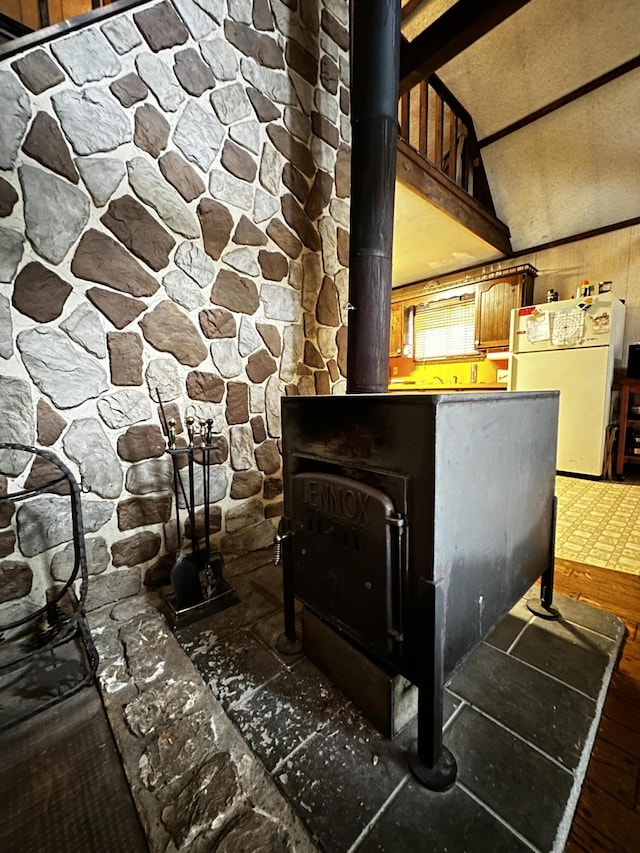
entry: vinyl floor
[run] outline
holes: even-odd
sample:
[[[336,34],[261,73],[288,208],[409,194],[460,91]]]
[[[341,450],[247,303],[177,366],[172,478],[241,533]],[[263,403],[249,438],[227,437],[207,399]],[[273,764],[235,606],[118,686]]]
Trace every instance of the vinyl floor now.
[[[562,558],[640,576],[640,489],[636,483],[624,482],[614,482],[558,476],[556,480],[556,493],[558,501],[558,511],[556,533],[556,556]]]

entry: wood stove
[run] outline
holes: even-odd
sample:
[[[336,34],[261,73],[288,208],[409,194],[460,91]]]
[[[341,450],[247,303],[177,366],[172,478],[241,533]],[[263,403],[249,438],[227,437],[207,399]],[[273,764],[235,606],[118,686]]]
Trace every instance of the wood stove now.
[[[285,651],[296,645],[294,598],[299,598],[305,606],[385,669],[404,676],[418,687],[418,754],[412,758],[412,769],[423,784],[435,790],[446,790],[455,780],[456,762],[442,742],[443,684],[462,661],[482,641],[538,578],[542,577],[542,615],[551,615],[555,503],[554,494],[558,393],[457,393],[441,394],[385,394],[283,398],[284,513],[278,537],[282,551],[285,604],[285,632],[278,647]]]

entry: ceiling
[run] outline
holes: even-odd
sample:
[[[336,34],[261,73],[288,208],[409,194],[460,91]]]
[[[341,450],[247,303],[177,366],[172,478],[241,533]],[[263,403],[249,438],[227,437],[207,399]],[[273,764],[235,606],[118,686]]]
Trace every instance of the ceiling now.
[[[530,0],[523,7],[438,69],[436,73],[471,116],[482,151],[483,161],[498,218],[510,228],[512,249],[516,252],[640,217],[640,63],[634,61],[640,53],[640,1],[632,0]],[[394,286],[493,261],[502,254],[411,190],[397,184],[393,272]],[[425,0],[403,24],[403,32],[410,40],[454,4],[455,0]],[[626,71],[574,99],[565,96],[627,62]],[[551,112],[544,109],[558,99],[567,101]],[[539,110],[543,113],[532,122],[527,119]],[[510,128],[525,119],[522,128]]]
[[[392,276],[393,286],[398,286],[502,258],[502,253],[433,204],[429,204],[423,196],[398,181],[396,187]]]

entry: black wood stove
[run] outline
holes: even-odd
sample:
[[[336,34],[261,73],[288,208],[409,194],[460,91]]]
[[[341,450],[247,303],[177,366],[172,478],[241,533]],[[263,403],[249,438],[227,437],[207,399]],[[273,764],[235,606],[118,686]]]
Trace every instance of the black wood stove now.
[[[411,758],[412,770],[424,785],[438,791],[450,787],[456,776],[456,761],[442,743],[443,685],[462,660],[481,642],[538,578],[542,577],[541,615],[553,616],[552,598],[558,393],[484,393],[346,395],[331,397],[291,397],[282,399],[285,512],[278,537],[282,551],[285,603],[285,631],[279,647],[283,650],[296,646],[294,598],[300,599],[311,611],[385,669],[404,676],[418,687],[418,755]]]

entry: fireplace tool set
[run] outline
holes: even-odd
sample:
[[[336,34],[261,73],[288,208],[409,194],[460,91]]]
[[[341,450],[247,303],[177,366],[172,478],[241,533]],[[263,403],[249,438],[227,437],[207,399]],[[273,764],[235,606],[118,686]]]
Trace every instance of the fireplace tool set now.
[[[158,395],[167,442],[167,449],[172,461],[178,543],[178,556],[170,574],[173,591],[165,596],[167,617],[172,629],[177,629],[238,603],[233,589],[225,580],[223,574],[223,558],[219,552],[211,550],[210,483],[211,451],[215,449],[213,442],[213,419],[196,421],[193,416],[186,417],[187,446],[176,442],[176,420],[172,418],[167,419],[163,404]],[[200,545],[197,527],[196,512],[196,473],[199,469],[202,473],[204,548]],[[190,541],[190,552],[185,552],[180,515],[181,500],[185,506],[188,522],[188,537]],[[188,481],[186,487],[182,474],[186,466]]]

